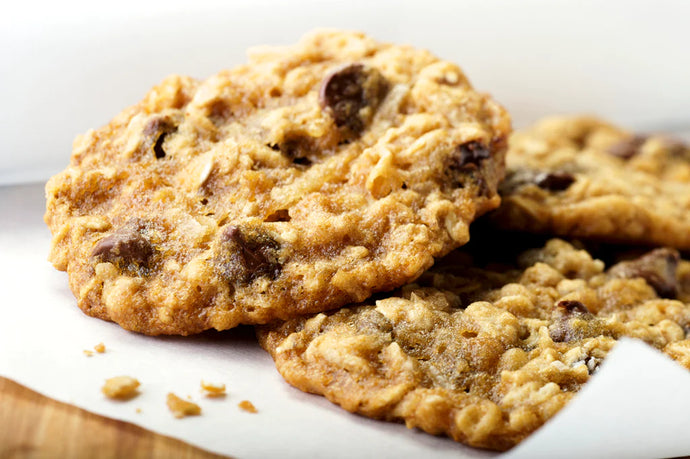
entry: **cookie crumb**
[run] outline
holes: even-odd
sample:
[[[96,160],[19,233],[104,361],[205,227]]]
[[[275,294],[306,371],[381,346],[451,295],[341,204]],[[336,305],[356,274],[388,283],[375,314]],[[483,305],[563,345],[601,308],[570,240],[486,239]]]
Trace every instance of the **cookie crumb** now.
[[[89,350],[83,350],[83,353],[88,357],[90,357],[94,355],[94,352]]]
[[[248,400],[244,400],[239,403],[238,402],[238,407],[243,410],[250,413],[257,413],[258,411],[254,405],[249,401]]]
[[[140,408],[136,408],[135,412],[138,414],[142,413],[142,409]]]
[[[101,342],[94,346],[94,350],[99,353],[105,353],[106,349],[105,345]]]
[[[117,376],[106,380],[105,384],[102,388],[102,392],[110,399],[128,400],[138,395],[137,388],[141,385],[137,379],[127,376]]]
[[[225,384],[219,384],[209,383],[202,380],[201,385],[202,390],[205,391],[205,395],[212,398],[217,397],[224,397],[226,394],[226,388]]]
[[[172,393],[167,394],[167,405],[169,409],[175,417],[179,419],[188,416],[201,415],[201,408],[195,403],[184,400]]]

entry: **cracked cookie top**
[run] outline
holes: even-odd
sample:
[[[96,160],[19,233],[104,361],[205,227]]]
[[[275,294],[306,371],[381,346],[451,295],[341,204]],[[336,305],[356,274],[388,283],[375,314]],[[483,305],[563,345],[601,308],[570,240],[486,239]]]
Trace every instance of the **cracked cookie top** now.
[[[411,47],[379,43],[360,33],[321,31],[309,34],[294,46],[250,50],[248,64],[218,73],[204,81],[172,75],[148,93],[142,102],[120,113],[107,125],[77,138],[69,167],[47,183],[47,222],[54,236],[49,258],[57,268],[68,272],[72,290],[85,313],[117,322],[124,328],[150,334],[190,334],[213,328],[221,330],[335,308],[415,280],[436,258],[467,242],[469,222],[498,205],[497,184],[503,175],[506,140],[510,130],[509,115],[487,95],[475,92],[458,66]]]
[[[542,248],[525,252],[512,267],[505,264],[476,268],[461,257],[441,261],[415,283],[379,300],[259,328],[259,342],[273,357],[280,373],[288,382],[303,391],[320,394],[348,410],[374,418],[401,422],[433,434],[443,434],[471,446],[501,450],[509,449],[538,428],[566,404],[588,380],[619,338],[625,336],[643,340],[690,368],[690,305],[675,298],[688,298],[687,265],[674,249],[657,249],[635,259],[620,262],[607,269],[603,262],[563,241],[554,238]]]
[[[690,147],[679,142],[662,136],[637,136],[597,119],[582,117],[556,117],[543,120],[531,128],[514,134],[509,141],[506,181],[501,185],[502,205],[493,218],[499,228],[571,237],[598,239],[603,241],[654,246],[670,246],[686,250],[690,249]]]

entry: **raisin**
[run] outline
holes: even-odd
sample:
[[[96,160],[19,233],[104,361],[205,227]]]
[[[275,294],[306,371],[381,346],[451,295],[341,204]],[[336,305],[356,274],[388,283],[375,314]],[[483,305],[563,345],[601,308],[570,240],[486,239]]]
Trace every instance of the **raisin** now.
[[[490,190],[486,181],[482,174],[481,167],[483,161],[491,157],[491,149],[483,143],[479,141],[473,140],[459,145],[452,150],[445,163],[444,172],[448,184],[454,188],[461,187],[465,187],[468,181],[476,184],[478,191],[480,195],[486,195],[490,194]]]
[[[490,158],[490,150],[486,145],[479,141],[469,141],[458,146],[452,156],[453,161],[450,167],[457,170],[465,170],[478,169],[481,165],[482,161]]]
[[[541,173],[534,177],[534,183],[541,188],[551,191],[563,191],[570,187],[576,180],[572,174],[565,172],[549,172],[547,173]]]
[[[607,151],[611,155],[624,159],[630,159],[639,153],[640,147],[644,144],[648,137],[636,135],[636,136],[630,138],[619,142],[611,146]]]
[[[336,69],[325,77],[320,88],[319,98],[322,109],[328,111],[334,119],[336,126],[358,136],[367,126],[373,117],[376,110],[387,94],[390,85],[383,75],[376,69],[358,63],[346,65]]]
[[[672,299],[676,298],[678,289],[678,281],[676,275],[676,271],[680,258],[678,251],[670,248],[660,248],[652,251],[634,260],[626,261],[617,264],[610,268],[608,272],[609,275],[616,278],[642,278],[655,290],[659,297]]]
[[[143,147],[145,151],[153,150],[153,152],[156,158],[160,159],[165,157],[166,153],[163,148],[163,144],[167,135],[177,131],[177,126],[168,117],[154,117],[146,125],[143,132],[144,138],[144,142]]]
[[[221,234],[221,252],[218,260],[223,276],[231,282],[238,282],[242,284],[248,284],[260,277],[267,277],[272,280],[278,277],[282,269],[281,265],[278,261],[279,244],[268,235],[256,230],[250,230],[244,231],[234,225],[228,225]]]

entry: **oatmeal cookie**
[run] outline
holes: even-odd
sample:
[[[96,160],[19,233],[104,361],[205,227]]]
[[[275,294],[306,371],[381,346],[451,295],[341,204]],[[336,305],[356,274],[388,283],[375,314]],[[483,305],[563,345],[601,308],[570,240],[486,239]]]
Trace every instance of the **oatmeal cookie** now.
[[[261,345],[273,356],[279,371],[290,384],[304,391],[321,394],[349,411],[382,420],[401,421],[432,434],[444,434],[460,442],[477,447],[504,450],[514,446],[560,410],[586,382],[619,338],[625,336],[641,339],[690,368],[690,304],[668,298],[682,291],[677,278],[678,253],[671,249],[657,249],[637,259],[619,263],[606,270],[603,262],[563,241],[554,238],[541,249],[530,250],[519,257],[519,269],[472,268],[441,262],[414,283],[383,299],[260,328],[258,333]]]
[[[571,237],[598,239],[604,241],[655,246],[670,246],[686,250],[690,249],[690,148],[682,143],[660,136],[637,136],[599,120],[585,117],[549,118],[524,131],[516,132],[509,141],[506,179],[500,191],[505,200],[493,219],[500,228]]]
[[[127,329],[150,334],[190,334],[212,328],[223,330],[242,324],[256,324],[326,310],[365,299],[375,292],[394,289],[418,277],[436,258],[467,242],[470,221],[498,205],[497,184],[504,174],[504,155],[511,123],[506,111],[485,94],[476,93],[458,66],[411,47],[379,43],[360,33],[321,31],[309,34],[294,46],[250,50],[248,63],[201,81],[173,75],[146,95],[143,101],[119,114],[106,126],[77,138],[69,167],[47,183],[47,222],[53,234],[50,259],[57,269],[68,271],[71,288],[85,313],[116,322]]]

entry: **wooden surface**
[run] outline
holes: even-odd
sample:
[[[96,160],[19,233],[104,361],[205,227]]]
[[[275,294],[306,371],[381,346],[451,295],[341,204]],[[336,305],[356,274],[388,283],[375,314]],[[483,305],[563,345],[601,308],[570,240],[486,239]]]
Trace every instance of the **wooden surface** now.
[[[58,402],[43,396],[7,379],[0,377],[0,459],[19,458],[96,458],[102,459],[121,458],[151,458],[218,459],[223,457],[206,452],[177,440],[156,434],[131,424],[106,418],[89,413],[76,407]]]

